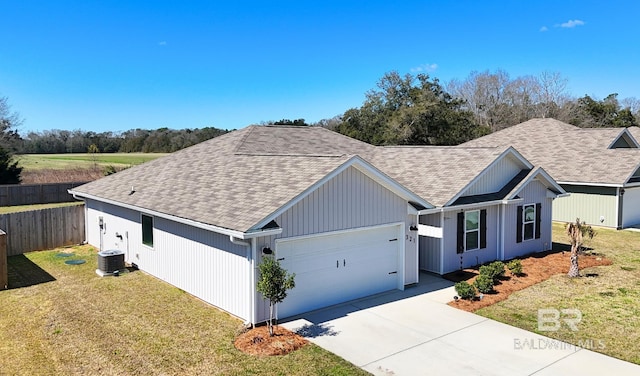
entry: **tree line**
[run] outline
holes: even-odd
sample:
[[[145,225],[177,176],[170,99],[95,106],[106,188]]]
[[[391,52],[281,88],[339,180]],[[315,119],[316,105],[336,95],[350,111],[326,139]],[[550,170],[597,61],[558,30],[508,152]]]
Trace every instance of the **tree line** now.
[[[503,70],[470,73],[464,80],[452,80],[446,84],[425,74],[403,76],[394,71],[384,74],[374,89],[367,91],[362,106],[348,109],[342,114],[313,123],[308,123],[303,119],[282,119],[278,121],[262,121],[262,125],[274,124],[300,126],[321,126],[375,145],[456,145],[531,119],[550,117],[581,127],[628,127],[640,124],[640,100],[633,98],[619,99],[615,92],[600,100],[590,96],[574,97],[567,90],[568,80],[558,73],[544,72],[536,76],[521,76],[512,78]],[[93,144],[98,152],[173,152],[223,134],[230,131],[211,127],[177,130],[166,128],[153,130],[134,129],[119,133],[108,131],[104,132],[55,130],[28,133],[24,138],[16,130],[22,121],[17,112],[11,110],[6,97],[0,97],[0,185],[19,181],[20,169],[12,155],[46,153],[86,153]]]
[[[499,70],[495,72],[472,72],[465,80],[453,80],[444,86],[438,79],[424,74],[402,76],[396,72],[386,73],[379,81],[376,88],[366,92],[363,106],[347,110],[342,116],[322,121],[319,124],[351,137],[377,145],[456,145],[534,118],[552,118],[581,127],[624,127],[635,126],[640,123],[640,101],[635,98],[618,99],[618,95],[614,93],[601,100],[586,95],[578,98],[571,96],[567,90],[567,80],[558,73],[544,72],[538,76],[522,76],[511,79],[505,71]]]
[[[134,129],[119,133],[110,131],[104,132],[99,132],[76,130],[72,131],[62,130],[48,130],[40,132],[29,132],[24,138],[20,137],[12,141],[12,149],[19,154],[81,153],[86,153],[91,145],[95,145],[100,153],[131,152],[137,152],[152,153],[157,152],[170,153],[221,135],[230,131],[211,127],[204,128],[175,130],[167,128],[160,128],[155,130],[139,129]]]

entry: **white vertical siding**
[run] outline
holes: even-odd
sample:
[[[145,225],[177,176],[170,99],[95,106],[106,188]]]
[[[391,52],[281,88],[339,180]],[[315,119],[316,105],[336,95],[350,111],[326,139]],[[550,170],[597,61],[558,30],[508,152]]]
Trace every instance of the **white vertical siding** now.
[[[441,253],[441,243],[442,239],[423,236],[420,236],[419,243],[419,257],[420,269],[436,273],[440,273]],[[441,227],[440,219],[441,215],[439,212],[435,214],[432,214],[420,216],[420,224],[428,225],[436,227]]]
[[[356,169],[351,167],[321,186],[274,220],[283,228],[283,233],[279,237],[287,237],[307,235],[338,230],[405,221],[407,214],[407,202]]]
[[[521,192],[519,196],[523,199],[523,203],[507,205],[505,210],[504,259],[506,260],[536,252],[545,251],[551,249],[552,243],[551,232],[552,210],[552,199],[546,197],[547,191],[546,187],[538,181],[534,180],[527,185]],[[524,240],[519,243],[516,242],[517,230],[517,207],[521,205],[535,204],[541,203],[541,237],[538,239]]]
[[[275,239],[309,235],[321,233],[401,222],[405,223],[408,219],[407,210],[408,202],[382,186],[355,168],[350,167],[311,193],[274,220],[284,229],[280,235],[260,238],[256,239],[257,253],[256,265],[261,262],[262,248],[269,247],[275,251]],[[268,318],[268,303],[257,293],[256,302],[256,313],[258,322],[263,321]],[[405,265],[405,269],[410,269],[415,267]],[[404,234],[411,235],[411,231]],[[409,247],[405,243],[405,250]]]
[[[250,303],[250,262],[249,247],[232,244],[227,236],[156,217],[154,218],[153,249],[142,244],[140,212],[94,201],[88,200],[88,242],[98,248],[100,242],[97,218],[103,215],[105,226],[103,237],[105,249],[116,248],[128,252],[128,260],[134,263],[142,270],[234,315],[246,320],[251,320]],[[115,237],[116,232],[128,235],[128,240],[125,235],[122,241]]]
[[[461,254],[457,254],[457,215],[459,211],[450,211],[445,213],[444,232],[444,268],[443,273],[447,273],[469,267],[495,260],[497,256],[498,237],[497,236],[499,204],[494,206],[473,208],[472,207],[465,209],[465,211],[487,209],[487,230],[486,234],[487,248],[465,252]]]
[[[417,226],[416,215],[408,215],[407,219],[405,223],[404,238],[404,284],[406,285],[416,283],[419,281],[418,266],[419,260],[418,253],[418,236],[417,231],[410,231],[411,224]]]
[[[503,188],[509,181],[520,172],[523,167],[515,160],[511,156],[507,156],[496,162],[491,168],[490,168],[484,172],[476,182],[462,193],[462,196],[483,194],[496,192]]]
[[[628,227],[640,224],[640,187],[635,187],[633,188],[626,188],[623,197],[623,204],[622,227]]]
[[[579,218],[587,224],[610,227],[617,227],[618,216],[617,215],[617,197],[615,193],[616,188],[596,187],[590,187],[584,190],[574,186],[564,186],[565,190],[571,194],[568,196],[555,199],[553,203],[553,220],[565,222],[572,222]]]

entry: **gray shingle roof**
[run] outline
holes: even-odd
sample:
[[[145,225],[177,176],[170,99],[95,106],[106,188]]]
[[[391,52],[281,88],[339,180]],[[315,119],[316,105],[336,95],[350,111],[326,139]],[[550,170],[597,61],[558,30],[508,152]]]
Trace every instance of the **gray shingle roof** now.
[[[552,119],[533,119],[528,121],[468,142],[461,145],[462,147],[512,145],[534,165],[541,166],[556,180],[560,182],[604,184],[623,185],[640,165],[640,149],[608,149],[612,142],[623,132],[623,128],[607,128],[583,129]]]
[[[81,186],[72,190],[82,195],[87,195],[236,231],[247,232],[316,183],[357,155],[425,201],[437,206],[445,205],[509,147],[466,148],[456,147],[377,147],[319,127],[251,126],[210,140],[172,154]],[[130,194],[132,186],[136,193]]]
[[[78,187],[74,191],[179,217],[238,231],[247,231],[254,225],[347,161],[350,156],[268,155],[245,155],[236,153],[254,127],[249,127],[242,130],[232,132],[175,153]],[[131,187],[134,187],[135,193],[130,195]]]
[[[627,128],[629,131],[638,143],[640,143],[640,127],[636,126],[635,126]]]
[[[380,147],[375,154],[368,156],[370,162],[391,177],[435,206],[443,206],[448,202],[484,170],[508,148],[505,147],[472,148],[446,147],[409,146],[405,147]]]

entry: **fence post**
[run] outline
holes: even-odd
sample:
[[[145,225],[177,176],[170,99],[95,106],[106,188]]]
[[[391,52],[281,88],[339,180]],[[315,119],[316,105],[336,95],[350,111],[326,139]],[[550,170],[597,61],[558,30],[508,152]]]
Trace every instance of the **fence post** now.
[[[0,229],[0,290],[8,288],[8,266],[6,240],[6,233]]]

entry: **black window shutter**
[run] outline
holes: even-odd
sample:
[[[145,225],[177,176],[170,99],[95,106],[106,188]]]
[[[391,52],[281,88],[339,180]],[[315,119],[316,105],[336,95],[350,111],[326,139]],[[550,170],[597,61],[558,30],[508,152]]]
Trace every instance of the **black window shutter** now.
[[[518,205],[517,210],[517,227],[516,242],[518,243],[522,242],[522,238],[523,216],[523,207]]]
[[[542,204],[537,202],[536,207],[536,215],[535,234],[535,238],[538,239],[541,237],[541,210]]]
[[[483,249],[487,247],[486,241],[486,237],[487,227],[486,225],[487,211],[488,210],[484,209],[480,211],[480,248]]]
[[[459,254],[464,252],[464,212],[459,212],[457,218],[457,253]]]

